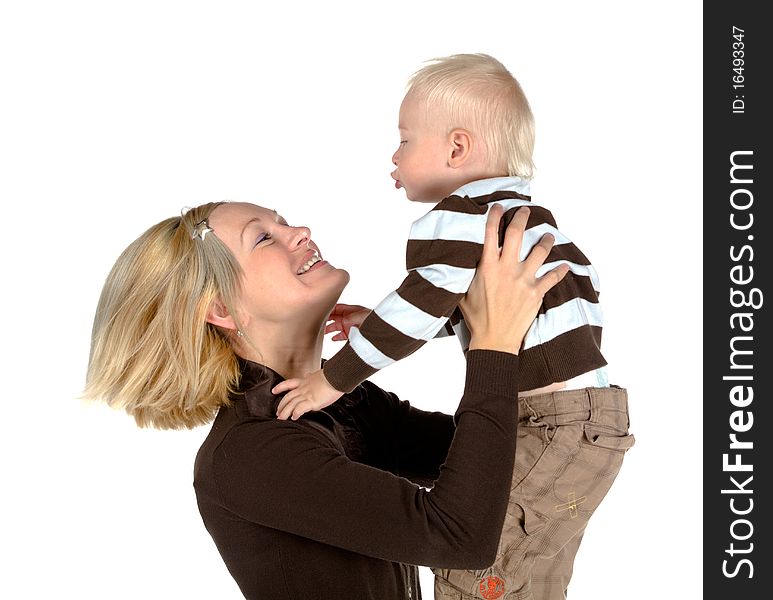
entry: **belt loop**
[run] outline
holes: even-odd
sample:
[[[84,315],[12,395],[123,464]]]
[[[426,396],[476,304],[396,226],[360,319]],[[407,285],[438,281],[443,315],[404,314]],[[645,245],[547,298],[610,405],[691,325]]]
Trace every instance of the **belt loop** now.
[[[523,405],[529,412],[529,420],[533,422],[534,421],[539,418],[538,413],[533,409],[531,405],[526,398],[521,398],[520,401]]]
[[[623,403],[623,407],[625,411],[626,421],[626,430],[630,429],[630,418],[627,389],[617,388],[622,396],[624,401]]]
[[[600,392],[600,388],[585,388],[588,398],[590,406],[590,411],[589,422],[597,424],[600,416],[599,412],[600,404],[598,400],[598,395]]]

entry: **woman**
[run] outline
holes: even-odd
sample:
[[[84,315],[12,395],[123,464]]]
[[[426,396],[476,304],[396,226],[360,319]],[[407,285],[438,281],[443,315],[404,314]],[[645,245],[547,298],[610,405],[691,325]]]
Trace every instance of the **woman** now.
[[[537,280],[535,274],[553,243],[547,235],[522,263],[516,259],[529,210],[521,209],[508,228],[501,254],[497,247],[497,230],[502,211],[498,206],[489,213],[484,254],[475,280],[462,306],[472,331],[464,393],[455,416],[423,412],[368,382],[323,411],[309,413],[297,420],[277,420],[276,413],[281,396],[271,392],[283,380],[300,376],[319,368],[325,324],[348,280],[348,274],[323,260],[306,227],[291,227],[274,211],[240,202],[202,205],[150,229],[124,251],[107,279],[96,314],[86,394],[127,410],[141,426],[190,427],[216,419],[196,458],[194,482],[200,513],[227,566],[246,598],[385,599],[420,598],[415,564],[454,568],[482,568],[493,562],[507,504],[516,438],[517,352],[545,292],[566,274],[564,266]]]

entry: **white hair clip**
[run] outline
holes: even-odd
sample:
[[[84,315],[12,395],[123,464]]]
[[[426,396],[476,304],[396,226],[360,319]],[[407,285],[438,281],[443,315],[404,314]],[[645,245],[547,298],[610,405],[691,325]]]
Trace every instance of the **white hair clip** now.
[[[202,241],[204,240],[207,233],[215,231],[209,226],[206,218],[195,225],[193,229],[192,239],[198,239]]]

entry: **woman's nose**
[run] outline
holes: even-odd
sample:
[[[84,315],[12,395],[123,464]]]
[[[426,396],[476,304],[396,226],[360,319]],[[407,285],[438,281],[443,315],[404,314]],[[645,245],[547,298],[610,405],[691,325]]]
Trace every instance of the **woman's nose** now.
[[[292,232],[290,236],[290,244],[293,249],[303,244],[307,244],[311,238],[311,233],[308,227],[303,226],[301,227],[292,227]]]

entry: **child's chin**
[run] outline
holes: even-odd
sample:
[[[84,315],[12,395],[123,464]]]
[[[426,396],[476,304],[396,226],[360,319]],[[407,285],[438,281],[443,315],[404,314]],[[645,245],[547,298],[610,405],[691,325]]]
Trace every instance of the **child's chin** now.
[[[419,197],[406,194],[408,200],[419,203],[436,203],[440,201],[438,199],[430,198],[423,196]]]
[[[423,195],[415,192],[410,191],[407,189],[403,188],[405,192],[406,197],[409,201],[418,202],[422,202],[426,201]]]

